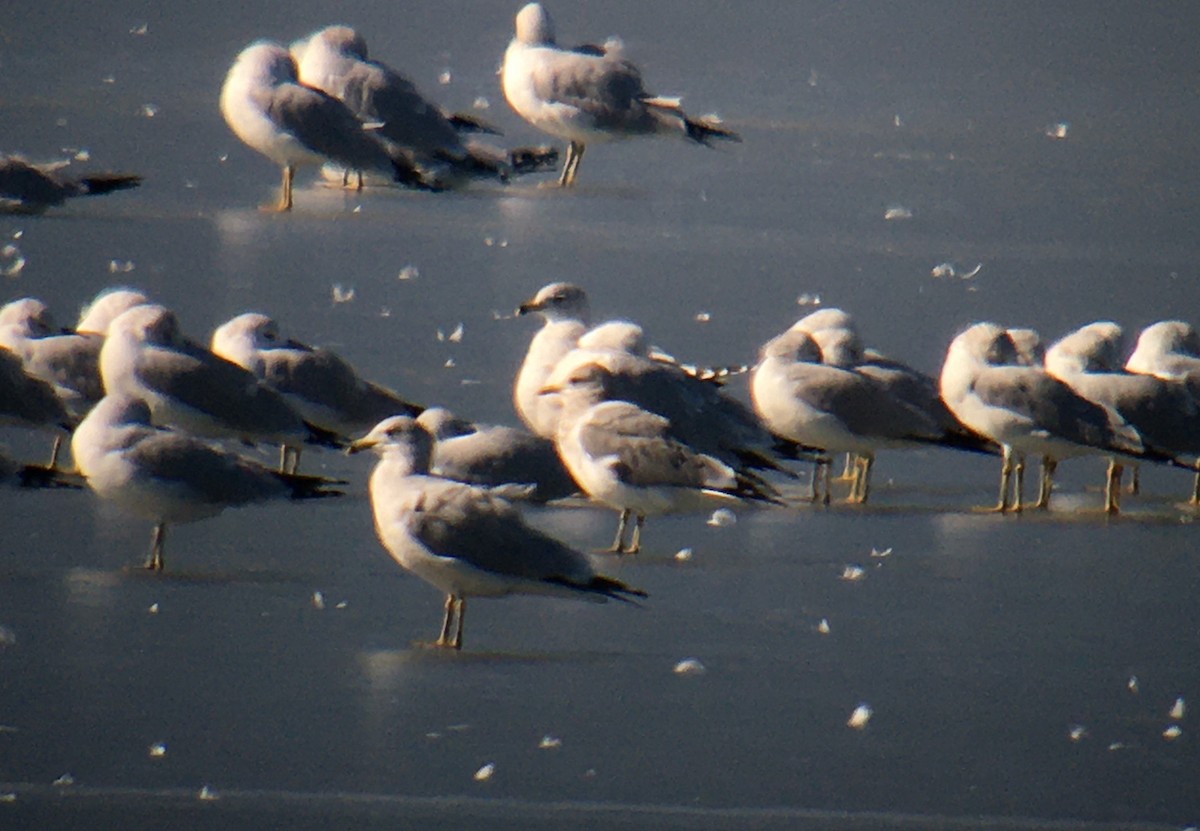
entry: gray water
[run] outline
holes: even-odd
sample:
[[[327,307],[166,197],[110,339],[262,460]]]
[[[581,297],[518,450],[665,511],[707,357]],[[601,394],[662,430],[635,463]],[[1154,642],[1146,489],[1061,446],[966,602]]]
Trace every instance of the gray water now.
[[[1061,499],[1049,516],[995,517],[972,510],[995,500],[996,461],[933,451],[881,456],[870,506],[752,510],[724,529],[692,516],[651,521],[643,554],[601,566],[651,594],[642,608],[520,598],[470,603],[464,653],[447,655],[415,645],[436,633],[442,598],[396,567],[374,538],[365,488],[370,460],[309,453],[306,468],[351,480],[351,496],[315,505],[254,507],[173,530],[165,576],[138,573],[150,529],[81,491],[0,494],[0,827],[911,827],[1180,826],[1200,822],[1200,757],[1190,714],[1174,741],[1163,737],[1176,698],[1200,704],[1196,537],[1184,474],[1154,469],[1119,519],[1102,517],[1099,460],[1063,465]],[[441,195],[321,189],[307,172],[291,216],[259,213],[274,197],[279,172],[228,133],[215,102],[231,59],[256,36],[287,41],[333,21],[365,32],[373,50],[449,107],[469,110],[480,96],[511,144],[545,140],[506,109],[495,74],[518,3],[267,5],[223,2],[158,8],[126,2],[10,10],[0,28],[0,147],[43,159],[86,148],[90,167],[140,171],[140,191],[73,203],[42,218],[0,219],[0,239],[17,244],[28,263],[0,297],[41,296],[67,321],[102,286],[131,283],[173,308],[196,337],[242,310],[266,310],[302,339],[336,348],[364,372],[412,397],[485,421],[514,423],[510,385],[535,323],[506,317],[543,283],[566,278],[587,287],[597,316],[637,319],[661,348],[700,364],[750,362],[759,344],[806,312],[801,295],[852,311],[870,345],[934,372],[953,333],[975,319],[1037,328],[1049,338],[1090,320],[1113,318],[1132,330],[1161,317],[1195,318],[1199,298],[1196,10],[1194,3],[553,3],[563,42],[621,36],[655,92],[683,94],[693,113],[719,112],[746,141],[712,150],[653,140],[591,148],[571,193],[522,182]],[[543,509],[529,519],[585,550],[608,543],[613,517],[596,509]],[[46,443],[10,429],[2,437],[15,454],[39,458]],[[969,280],[932,277],[943,262],[979,272]],[[875,713],[864,731],[845,726],[860,702]],[[673,672],[688,657],[704,664],[703,675]],[[334,285],[355,291],[351,302],[333,303]],[[849,564],[865,567],[865,580],[842,580]],[[884,220],[890,207],[910,209],[911,220]],[[462,322],[462,343],[437,340]]]

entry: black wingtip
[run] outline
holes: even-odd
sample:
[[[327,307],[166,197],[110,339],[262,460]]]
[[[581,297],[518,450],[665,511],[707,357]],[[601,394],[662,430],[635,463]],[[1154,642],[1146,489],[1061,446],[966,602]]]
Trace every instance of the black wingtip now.
[[[84,487],[83,483],[71,480],[69,475],[57,469],[39,465],[26,465],[17,473],[20,486],[24,488],[39,489],[64,488],[78,490]]]
[[[78,180],[84,195],[101,195],[120,190],[130,189],[138,187],[143,181],[140,175],[131,174],[101,173],[82,177]]]
[[[713,140],[720,140],[741,143],[742,139],[738,133],[718,126],[713,123],[700,120],[685,119],[686,134],[689,139],[706,146],[712,146]]]
[[[306,444],[341,450],[347,446],[348,442],[345,438],[336,433],[304,420],[305,426],[309,432],[309,436],[303,441]]]

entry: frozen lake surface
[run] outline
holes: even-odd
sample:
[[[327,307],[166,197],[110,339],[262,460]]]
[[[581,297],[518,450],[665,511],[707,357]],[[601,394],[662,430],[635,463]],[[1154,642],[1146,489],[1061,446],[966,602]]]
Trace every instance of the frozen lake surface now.
[[[1191,715],[1168,717],[1177,699],[1200,704],[1197,531],[1185,473],[1152,469],[1120,518],[1102,515],[1102,461],[1065,463],[1054,512],[1003,518],[974,511],[995,501],[996,460],[933,451],[880,456],[871,505],[743,511],[733,527],[708,527],[702,515],[651,520],[642,555],[599,560],[604,570],[650,593],[642,608],[526,598],[472,602],[464,653],[446,654],[416,645],[435,636],[443,598],[393,563],[375,539],[365,487],[372,460],[310,452],[304,468],[351,480],[347,499],[256,508],[173,529],[166,575],[139,573],[151,529],[83,492],[0,492],[0,827],[491,827],[803,828],[1182,827],[1200,823],[1200,752]],[[217,112],[217,91],[234,55],[257,36],[287,41],[334,21],[359,27],[377,57],[408,73],[428,95],[496,122],[513,145],[546,140],[507,110],[495,74],[519,2],[443,2],[408,11],[378,3],[259,5],[218,2],[186,10],[117,1],[56,14],[26,8],[4,29],[1,149],[45,159],[87,150],[82,167],[138,171],[147,178],[140,190],[72,204],[40,218],[0,218],[0,244],[17,245],[26,267],[0,282],[4,301],[29,294],[46,300],[65,323],[104,285],[131,283],[177,311],[195,337],[243,310],[265,311],[302,339],[331,347],[406,397],[485,421],[515,424],[510,385],[535,325],[510,314],[542,284],[563,278],[586,286],[597,318],[634,318],[664,350],[701,365],[751,362],[760,344],[819,303],[852,311],[870,345],[934,373],[955,331],[976,319],[1037,328],[1049,339],[1093,319],[1115,319],[1131,331],[1162,317],[1200,318],[1199,168],[1195,4],[719,3],[551,3],[564,43],[621,35],[654,92],[682,94],[694,115],[716,110],[745,142],[712,150],[655,140],[591,148],[570,193],[522,182],[445,194],[322,189],[306,171],[291,216],[257,211],[275,198],[279,170],[235,140]],[[608,544],[614,517],[604,510],[554,508],[531,511],[531,521],[585,550]],[[14,455],[40,459],[47,443],[9,429],[0,436]],[[846,726],[860,704],[873,712],[864,730]],[[948,263],[970,279],[932,276]],[[438,339],[463,323],[461,343]],[[675,672],[689,658],[704,672]]]

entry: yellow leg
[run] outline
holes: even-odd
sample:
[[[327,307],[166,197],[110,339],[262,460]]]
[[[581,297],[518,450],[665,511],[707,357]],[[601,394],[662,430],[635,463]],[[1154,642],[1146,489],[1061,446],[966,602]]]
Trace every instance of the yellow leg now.
[[[1124,467],[1113,457],[1109,464],[1106,477],[1105,500],[1105,512],[1109,515],[1119,513],[1120,482]]]

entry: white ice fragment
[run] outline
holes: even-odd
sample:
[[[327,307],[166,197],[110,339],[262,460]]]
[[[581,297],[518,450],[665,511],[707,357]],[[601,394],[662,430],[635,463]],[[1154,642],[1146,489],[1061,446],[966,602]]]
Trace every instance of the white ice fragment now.
[[[1174,720],[1178,721],[1184,718],[1186,710],[1185,699],[1182,697],[1178,697],[1169,712],[1169,717]]]
[[[218,157],[218,161],[222,163],[226,162],[229,159],[228,154],[223,154]]]
[[[1126,747],[1125,743],[1118,741],[1114,741],[1109,744],[1107,749],[1110,751],[1116,751],[1124,749]]]
[[[79,161],[86,161],[90,160],[90,151],[85,148],[83,149],[79,149],[74,155],[74,160]]]
[[[864,568],[858,565],[852,564],[847,564],[844,568],[841,577],[842,581],[855,582],[863,580],[866,576],[866,572]]]
[[[937,265],[931,269],[931,276],[935,278],[951,278],[956,276],[956,268],[951,262],[944,262]]]
[[[65,773],[52,782],[53,785],[59,787],[67,787],[75,784],[75,778],[69,773]]]
[[[9,792],[0,793],[0,803],[11,804],[9,803],[14,803],[17,801],[17,797],[16,793]]]
[[[1076,724],[1069,726],[1068,735],[1069,739],[1073,742],[1078,742],[1087,736],[1087,729],[1081,725]]]
[[[446,728],[448,731],[457,732],[464,732],[470,730],[470,725],[466,723],[455,723],[457,724],[448,725]]]
[[[539,749],[554,749],[560,747],[563,741],[557,737],[546,733],[541,739],[538,745]]]
[[[852,713],[846,723],[850,727],[857,730],[861,730],[865,728],[873,715],[873,710],[867,703],[860,703]]]
[[[499,247],[503,248],[507,248],[509,246],[509,242],[507,239],[503,239],[498,242]]]
[[[711,313],[707,312],[700,312],[695,315],[695,320],[698,322],[705,323],[711,321]]]
[[[104,84],[110,85],[115,84],[116,80],[114,75],[110,74],[103,77],[100,81]]]
[[[721,508],[714,511],[706,523],[713,527],[728,527],[736,524],[737,520],[736,514],[731,510],[727,508]]]
[[[1139,692],[1139,682],[1136,675],[1131,675],[1127,682],[1127,687],[1131,693],[1136,694]]]
[[[899,114],[895,114],[893,118],[893,125],[897,128],[903,127],[903,122],[901,117]]]
[[[14,230],[11,236],[13,240],[19,240],[23,235],[23,230],[17,229],[19,230]]]
[[[150,102],[142,105],[139,114],[146,118],[154,118],[158,113],[158,107]]]
[[[343,600],[338,602],[335,606],[335,608],[340,610],[348,608],[348,602]]]
[[[165,757],[167,750],[166,744],[162,742],[158,742],[149,746],[148,751],[149,758],[161,758]]]
[[[123,273],[130,273],[136,268],[135,263],[131,260],[112,259],[109,263],[108,268],[109,272],[114,274]]]
[[[1182,734],[1182,730],[1180,726],[1176,724],[1172,724],[1165,729],[1162,734],[1164,739],[1168,741],[1173,741],[1179,738]]]
[[[12,278],[19,277],[27,263],[27,261],[16,244],[9,243],[0,248],[0,275]]]
[[[473,108],[481,110],[485,110],[490,108],[490,102],[485,96],[478,96],[473,102]]]
[[[197,794],[198,799],[202,801],[213,801],[218,799],[218,794],[205,783]]]
[[[385,306],[380,308],[379,314],[381,318],[390,318],[392,314],[391,308]]]
[[[457,365],[453,358],[448,358],[443,365],[444,368],[453,368]]]
[[[799,295],[796,302],[800,306],[819,306],[822,302],[820,295],[816,294],[802,293],[804,294]]]
[[[357,214],[362,212],[362,205],[360,204],[356,206],[352,209],[352,213],[353,213]]]
[[[326,605],[322,591],[314,591],[312,597],[312,604],[315,609],[320,610],[324,610]]]
[[[957,275],[963,280],[969,280],[976,276],[982,270],[982,263],[978,263],[974,268],[967,272]]]
[[[692,658],[688,658],[680,661],[674,666],[673,672],[678,675],[698,675],[702,674],[706,671],[706,667],[698,659]]]
[[[405,281],[417,279],[420,275],[419,270],[415,265],[409,264],[402,268],[399,272],[397,278],[402,281]]]
[[[159,605],[156,601],[148,607],[148,613],[153,614],[158,614],[160,609]]]
[[[906,207],[899,205],[894,205],[887,208],[884,215],[884,219],[889,221],[906,220],[913,218],[913,211]]]
[[[464,324],[460,321],[454,330],[445,338],[450,342],[455,343],[461,342],[464,334]]]
[[[443,733],[436,731],[430,731],[425,734],[426,738],[432,740],[437,740],[443,737]]]
[[[448,85],[452,82],[453,78],[451,71],[449,69],[445,69],[439,74],[438,79],[439,84],[444,85]]]
[[[882,550],[877,550],[873,546],[870,555],[873,558],[885,558],[891,555],[893,551],[892,546]]]
[[[495,771],[495,763],[489,762],[480,767],[474,774],[473,777],[475,781],[481,782],[489,780],[493,775]]]
[[[815,68],[811,68],[808,79],[808,85],[811,87],[815,87],[818,85],[819,77],[817,72]]]
[[[144,22],[135,26],[129,30],[130,34],[137,36],[145,36],[148,32],[148,23]]]
[[[1068,122],[1063,121],[1049,125],[1045,130],[1045,135],[1050,138],[1060,140],[1067,138],[1070,126]]]
[[[334,284],[332,287],[332,299],[335,304],[347,303],[352,301],[355,297],[355,289],[352,287],[347,287],[340,284]]]
[[[674,556],[675,561],[686,562],[691,560],[693,556],[693,549],[689,547],[678,550]]]
[[[816,627],[817,631],[821,634],[829,634],[831,630],[830,624],[826,618],[822,618]]]
[[[488,247],[492,247],[495,243],[494,237],[489,236],[484,238],[484,244]]]

